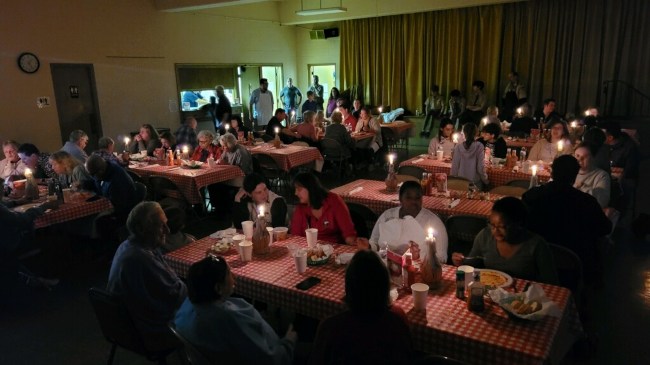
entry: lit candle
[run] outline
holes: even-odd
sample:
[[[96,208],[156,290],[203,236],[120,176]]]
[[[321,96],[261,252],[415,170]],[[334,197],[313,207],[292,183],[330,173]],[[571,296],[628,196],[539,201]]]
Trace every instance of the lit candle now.
[[[486,125],[488,121],[488,119],[487,118],[483,118],[482,121],[484,125]]]
[[[279,132],[279,128],[277,127],[275,127],[275,133],[278,134]]]
[[[130,140],[128,137],[125,137],[124,140],[125,146],[129,144]]]
[[[229,124],[225,124],[225,128],[226,132],[229,130],[230,126]]]
[[[380,114],[381,113],[382,113],[383,108],[381,106],[378,108]]]
[[[563,141],[558,141],[557,151],[560,152],[562,152],[563,148]]]
[[[454,133],[453,136],[453,143],[458,143],[458,133]]]
[[[186,154],[188,153],[188,148],[189,147],[185,146],[183,148],[183,153]]]
[[[521,108],[517,108],[517,112],[518,114],[522,114],[522,108],[520,107]]]
[[[532,168],[532,176],[536,176],[537,170],[537,165],[533,165]]]
[[[585,115],[588,116],[590,115],[590,113],[588,109],[586,112],[585,110]]]
[[[572,122],[571,123],[571,128],[576,128],[577,126],[576,122],[574,121]]]
[[[390,165],[393,165],[393,161],[394,157],[393,155],[389,155],[389,161]]]
[[[434,232],[433,228],[430,227],[428,230],[428,237],[431,241],[433,238],[433,234]]]
[[[24,174],[26,178],[28,178],[32,176],[32,171],[28,168],[27,167],[24,171]]]
[[[264,207],[262,204],[259,208],[259,216],[262,217],[264,216]]]

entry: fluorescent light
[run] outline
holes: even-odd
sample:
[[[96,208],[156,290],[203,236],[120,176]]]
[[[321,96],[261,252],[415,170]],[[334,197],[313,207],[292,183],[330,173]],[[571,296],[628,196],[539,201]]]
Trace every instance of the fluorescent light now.
[[[347,8],[343,7],[333,7],[331,8],[321,8],[317,9],[305,10],[296,11],[296,15],[305,16],[317,15],[326,14],[336,13],[347,12]]]

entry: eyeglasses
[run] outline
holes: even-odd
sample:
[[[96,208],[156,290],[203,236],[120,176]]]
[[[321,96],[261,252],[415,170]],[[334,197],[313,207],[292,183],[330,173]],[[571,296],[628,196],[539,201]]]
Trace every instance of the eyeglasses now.
[[[207,140],[203,140],[199,139],[198,142],[202,144],[203,143],[208,143],[208,141]]]
[[[497,226],[491,223],[492,222],[487,222],[488,227],[492,230],[498,230],[503,232],[506,231],[509,226],[510,225]]]

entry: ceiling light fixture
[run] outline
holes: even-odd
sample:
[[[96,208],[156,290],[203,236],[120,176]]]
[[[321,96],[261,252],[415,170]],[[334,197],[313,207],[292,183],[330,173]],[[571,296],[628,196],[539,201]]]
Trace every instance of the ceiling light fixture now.
[[[304,10],[304,0],[301,0],[301,10],[296,11],[296,15],[305,16],[328,14],[336,13],[347,12],[347,8],[342,7],[342,0],[339,7],[322,8],[322,0],[320,2],[320,8],[316,9],[312,9]]]

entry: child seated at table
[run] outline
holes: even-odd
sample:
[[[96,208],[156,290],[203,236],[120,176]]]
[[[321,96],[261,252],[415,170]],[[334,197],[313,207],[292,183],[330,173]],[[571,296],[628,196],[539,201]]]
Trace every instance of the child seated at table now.
[[[490,151],[492,156],[499,158],[506,158],[507,150],[507,144],[505,140],[500,136],[501,132],[501,128],[499,124],[492,123],[488,123],[484,125],[481,131],[481,137],[477,140],[482,143],[484,147],[488,148]]]
[[[407,318],[402,308],[388,305],[390,286],[388,271],[377,254],[363,250],[355,254],[349,264],[345,276],[345,300],[348,310],[333,316],[323,319],[318,329],[310,359],[309,365],[332,364],[411,364],[413,345]]]
[[[466,139],[463,143],[457,145],[454,149],[454,154],[452,159],[451,174],[467,178],[475,184],[480,189],[484,185],[489,183],[487,174],[485,168],[484,158],[485,154],[484,147],[480,142],[476,140],[477,132],[477,126],[472,123],[468,123],[463,126],[463,133]]]
[[[264,206],[265,219],[268,227],[286,227],[288,219],[286,202],[284,198],[269,190],[267,181],[265,177],[257,173],[247,174],[244,179],[243,186],[236,195],[233,207],[233,224],[235,228],[241,229],[241,222],[246,221],[255,221],[258,215],[259,207]]]

